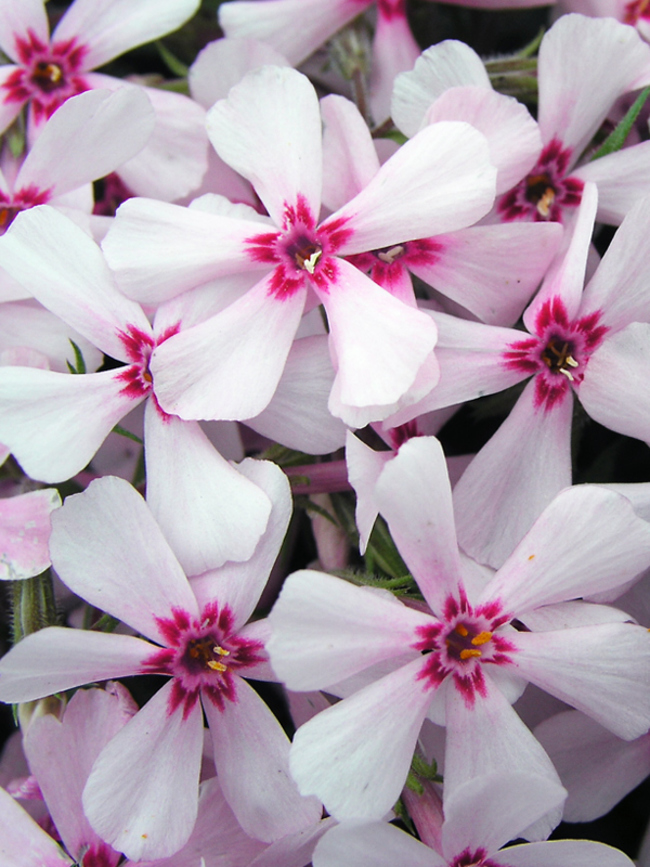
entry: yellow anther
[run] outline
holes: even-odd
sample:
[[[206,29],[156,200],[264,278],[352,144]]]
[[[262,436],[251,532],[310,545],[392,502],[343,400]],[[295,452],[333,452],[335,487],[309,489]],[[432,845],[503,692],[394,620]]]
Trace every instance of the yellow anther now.
[[[213,652],[214,652],[221,656],[229,656],[231,652],[219,646],[215,646],[214,648],[213,646]]]
[[[568,364],[570,367],[575,368],[579,366],[579,362],[574,359],[571,355],[568,355],[565,359],[565,364]]]
[[[212,660],[207,661],[207,666],[212,670],[216,671],[223,672],[227,671],[227,666],[222,663]]]
[[[467,637],[468,633],[468,631],[466,627],[462,624],[458,624],[455,628],[455,630],[459,635],[463,637]]]
[[[534,554],[530,554],[532,555],[529,555],[528,559],[529,561],[535,558],[536,555]]]
[[[481,657],[483,653],[479,650],[469,649],[465,649],[460,652],[460,659],[464,660],[475,657]]]
[[[488,631],[483,631],[473,638],[471,640],[472,645],[481,645],[485,644],[491,640],[492,633]]]
[[[573,382],[574,378],[571,372],[565,368],[560,366],[559,371],[559,372],[566,376],[569,380],[569,381]]]
[[[555,192],[553,188],[548,186],[540,198],[537,203],[537,210],[540,215],[545,218],[548,217],[551,208],[555,200]]]

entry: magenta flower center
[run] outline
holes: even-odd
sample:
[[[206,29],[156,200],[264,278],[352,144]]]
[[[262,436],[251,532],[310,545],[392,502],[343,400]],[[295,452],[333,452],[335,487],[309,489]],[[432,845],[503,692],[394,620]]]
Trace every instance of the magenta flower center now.
[[[564,209],[579,206],[582,196],[583,182],[576,178],[567,176],[571,159],[572,151],[563,147],[559,139],[554,139],[545,146],[536,165],[530,174],[515,187],[501,197],[497,204],[497,210],[503,220],[557,221],[562,222]]]
[[[623,21],[627,24],[634,26],[640,18],[643,19],[650,19],[650,0],[633,0],[633,2],[626,3]]]
[[[26,39],[16,38],[16,49],[21,66],[9,75],[2,86],[5,102],[16,102],[23,103],[30,100],[37,120],[49,118],[60,105],[69,98],[89,89],[89,85],[80,73],[83,60],[87,53],[87,48],[77,43],[75,38],[49,45],[41,41],[35,33],[30,30]]]
[[[21,211],[29,209],[38,205],[47,203],[51,197],[51,190],[44,190],[46,191],[39,190],[34,184],[19,190],[10,196],[0,191],[0,235],[4,234]]]
[[[244,638],[233,630],[234,620],[232,613],[226,605],[220,609],[217,603],[210,603],[204,610],[199,622],[183,610],[174,610],[172,617],[158,622],[167,643],[167,647],[156,650],[146,662],[143,672],[171,675],[174,679],[170,707],[170,713],[182,704],[184,717],[188,716],[201,694],[219,709],[223,709],[226,701],[236,701],[236,679],[238,670],[255,666],[263,660],[263,647],[260,643]]]
[[[452,677],[456,687],[469,705],[473,705],[476,692],[483,696],[486,690],[483,669],[484,664],[504,666],[512,663],[511,654],[515,647],[507,639],[501,629],[509,620],[497,603],[473,609],[464,596],[459,600],[451,597],[447,600],[444,618],[418,630],[418,640],[412,646],[425,656],[426,660],[418,678],[431,688],[438,688],[446,678]]]
[[[599,346],[608,330],[606,326],[600,325],[601,311],[570,321],[564,303],[557,295],[542,305],[537,315],[534,335],[512,343],[504,354],[504,362],[509,369],[519,370],[522,374],[536,374],[535,406],[549,410],[568,395],[570,387],[581,384],[590,354]]]

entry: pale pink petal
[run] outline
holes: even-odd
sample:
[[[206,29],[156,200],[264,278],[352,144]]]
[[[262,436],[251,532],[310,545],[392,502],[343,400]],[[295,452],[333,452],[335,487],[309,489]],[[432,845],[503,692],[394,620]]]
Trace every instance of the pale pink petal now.
[[[572,14],[562,16],[546,34],[540,47],[538,63],[539,97],[539,122],[543,140],[546,144],[555,137],[572,150],[574,163],[603,121],[616,100],[625,93],[648,84],[650,71],[650,47],[644,43],[634,29],[609,19],[598,19]],[[584,63],[587,57],[594,59],[594,63]]]
[[[10,794],[0,787],[0,857],[3,867],[72,867],[72,861],[55,842],[52,837],[41,828]]]
[[[592,821],[607,813],[650,774],[650,746],[648,734],[630,742],[622,740],[585,715],[575,711],[565,711],[542,722],[535,730],[535,735],[542,744],[553,761],[569,794],[565,805],[564,818],[570,822]]]
[[[92,682],[128,676],[141,672],[142,663],[151,655],[152,645],[140,639],[125,635],[86,631],[56,627],[49,627],[29,635],[12,648],[0,661],[0,700],[7,703],[28,701],[50,695]]]
[[[391,116],[398,127],[406,136],[413,137],[425,123],[425,115],[431,104],[450,88],[466,86],[477,86],[489,91],[491,87],[490,81],[482,61],[478,54],[466,44],[456,40],[446,40],[427,49],[416,62],[412,71],[403,73],[396,78],[391,108]]]
[[[371,112],[375,125],[379,125],[389,119],[391,114],[391,103],[394,81],[400,73],[411,70],[420,54],[421,50],[414,38],[404,8],[394,3],[392,9],[389,5],[386,11],[379,5],[377,22],[372,46],[371,71],[369,82],[369,101]]]
[[[109,265],[115,271],[119,286],[129,296],[148,303],[160,303],[218,277],[244,270],[258,270],[261,265],[252,261],[246,253],[245,239],[260,233],[260,223],[215,216],[198,209],[190,209],[151,199],[134,198],[128,200],[120,206],[113,224],[102,244]]]
[[[486,603],[499,599],[506,610],[515,613],[607,590],[625,583],[650,565],[650,524],[635,515],[631,504],[626,498],[594,485],[580,485],[563,491],[549,504],[487,587],[480,601]]]
[[[430,313],[438,328],[438,342],[436,353],[440,367],[440,380],[433,391],[425,398],[420,407],[421,412],[449,406],[506,389],[525,378],[525,374],[515,369],[509,369],[504,362],[504,353],[513,342],[521,339],[521,332],[516,330],[490,326],[442,313]]]
[[[473,851],[480,849],[492,854],[550,811],[562,805],[566,797],[566,791],[554,781],[523,772],[512,772],[505,768],[501,772],[482,775],[476,780],[469,781],[444,797],[444,809],[445,819],[442,830],[442,842],[443,850],[449,861],[468,848]]]
[[[569,320],[575,319],[581,307],[588,259],[596,214],[598,197],[595,185],[590,183],[585,186],[577,216],[565,231],[560,249],[548,272],[540,290],[524,313],[524,324],[531,333],[535,333],[539,314],[542,308],[556,297],[560,299],[566,310]]]
[[[524,307],[536,290],[557,250],[562,236],[562,227],[556,223],[536,223],[515,222],[471,227],[448,235],[437,236],[434,240],[439,249],[432,262],[410,265],[412,272],[440,292],[467,309],[484,322],[495,325],[510,325],[519,318]]]
[[[647,198],[650,193],[650,185],[646,169],[650,156],[650,142],[642,142],[632,147],[627,147],[601,158],[589,162],[572,172],[572,176],[585,182],[590,181],[598,185],[598,221],[614,225],[619,225],[634,205],[641,199]]]
[[[282,227],[286,219],[286,206],[294,207],[303,199],[316,221],[320,208],[322,173],[321,121],[318,100],[315,90],[307,78],[290,67],[263,67],[250,73],[240,83],[231,89],[227,99],[219,102],[209,112],[207,118],[208,135],[219,156],[251,183],[277,225]]]
[[[75,0],[58,25],[53,34],[53,40],[62,41],[76,37],[86,50],[84,58],[84,70],[101,66],[128,50],[155,39],[177,29],[195,13],[199,5],[198,0],[140,0],[135,4],[130,0]]]
[[[149,101],[140,88],[122,87],[113,94],[105,91],[88,91],[66,101],[47,122],[33,147],[28,154],[14,183],[15,190],[32,184],[41,190],[52,189],[52,196],[59,196],[110,173],[136,154],[145,145],[154,127],[154,115]]]
[[[176,334],[158,346],[153,352],[150,367],[155,380],[156,397],[164,410],[185,419],[246,419],[260,413],[270,402],[282,373],[305,304],[306,288],[302,287],[292,294],[278,299],[268,292],[274,278],[272,273],[223,311],[205,322]]]
[[[146,335],[152,334],[149,322],[139,305],[124,297],[116,288],[110,271],[98,246],[85,232],[55,209],[46,205],[28,210],[19,215],[3,238],[0,247],[0,265],[46,307],[86,337],[93,344],[115,358],[130,362],[124,331],[131,326]],[[34,247],[34,237],[39,238],[38,248]]]
[[[42,365],[43,369],[48,369],[62,373],[69,373],[68,362],[76,366],[75,354],[71,342],[76,343],[82,355],[87,371],[95,371],[103,362],[103,353],[57,316],[46,309],[34,299],[27,299],[20,301],[2,303],[0,323],[0,364],[14,364],[18,366],[41,366],[30,364],[27,360],[23,361],[15,353],[35,351],[44,356],[46,363]]]
[[[439,441],[432,437],[414,437],[400,447],[398,454],[383,470],[376,487],[376,497],[381,513],[387,521],[393,538],[402,556],[412,572],[429,606],[435,611],[441,612],[450,594],[456,596],[462,583],[450,488],[444,455]]]
[[[253,38],[222,38],[209,43],[198,54],[189,71],[188,82],[192,98],[206,109],[210,109],[217,100],[226,98],[231,88],[236,84],[250,71],[265,65],[283,66],[291,64],[276,50],[272,46]]]
[[[437,332],[434,323],[426,313],[413,308],[394,298],[345,260],[336,260],[336,277],[320,295],[327,314],[330,328],[330,340],[337,370],[334,387],[337,403],[358,407],[386,406],[398,401],[413,384],[418,371],[434,348]],[[337,412],[344,421],[346,416]]]
[[[29,41],[29,31],[33,32],[38,39],[46,45],[49,41],[49,25],[44,0],[21,0],[20,4],[16,4],[13,0],[0,0],[0,45],[5,53],[13,60],[19,60],[18,40]]]
[[[340,867],[344,864],[354,864],[354,867],[394,867],[398,864],[407,864],[411,867],[444,867],[447,863],[438,853],[398,828],[389,824],[348,821],[331,829],[318,844],[314,853],[313,862],[314,867]]]
[[[218,453],[196,422],[185,422],[173,416],[162,416],[150,400],[145,412],[145,456],[147,475],[147,504],[187,576],[192,576],[220,566],[227,560],[240,561],[249,559],[266,527],[271,509],[270,499]]]
[[[199,188],[208,168],[208,154],[209,144],[205,128],[205,109],[184,95],[155,88],[143,88],[154,109],[156,122],[151,136],[138,154],[119,167],[117,172],[128,188],[138,195],[172,201],[186,195]]]
[[[328,409],[328,400],[335,374],[332,365],[325,336],[315,335],[293,341],[284,370],[272,399],[265,409],[254,418],[245,420],[246,425],[261,434],[288,447],[309,454],[325,454],[335,451],[345,443],[346,428],[342,421],[331,414]]]
[[[571,483],[570,435],[572,416],[572,397],[562,400],[549,411],[534,408],[535,380],[529,383],[505,422],[474,459],[454,489],[454,502],[459,543],[470,556],[496,568],[500,567],[542,511],[559,491]]]
[[[278,721],[264,702],[243,679],[238,677],[236,681],[236,696],[233,702],[227,702],[223,711],[219,711],[208,699],[204,699],[204,706],[210,729],[218,774],[225,797],[243,829],[250,835],[267,843],[316,823],[322,814],[321,805],[317,800],[302,798],[289,773],[289,741]]]
[[[559,778],[550,760],[539,743],[489,677],[485,677],[486,695],[482,696],[476,693],[473,707],[468,707],[462,695],[453,687],[447,690],[447,733],[445,763],[445,797],[453,797],[465,785],[490,774],[501,773],[506,769],[516,773],[523,773],[547,780],[551,784],[561,786]],[[545,839],[561,818],[561,807],[549,810],[545,817],[534,823],[535,837]],[[527,831],[520,835],[531,839]]]
[[[285,837],[273,843],[251,862],[249,867],[302,867],[310,861],[314,852],[315,845],[328,830],[336,825],[336,821],[331,817],[327,817],[314,825],[296,833]]]
[[[189,616],[198,616],[198,606],[183,572],[145,502],[135,489],[124,480],[114,477],[105,477],[92,482],[85,492],[68,497],[54,519],[50,548],[54,566],[62,580],[76,593],[103,611],[110,613],[154,640],[166,643],[165,620],[170,618],[174,610],[187,612]]]
[[[432,104],[425,114],[425,122],[429,124],[444,121],[463,121],[469,123],[486,137],[489,146],[490,160],[498,171],[496,189],[497,194],[504,193],[519,182],[535,164],[542,149],[542,141],[538,126],[526,108],[515,99],[496,92],[481,85],[449,88]]]
[[[325,3],[320,0],[268,0],[262,5],[250,1],[221,4],[219,8],[219,22],[227,37],[251,37],[267,43],[277,50],[294,65],[298,65],[349,21],[358,15],[370,4],[372,0],[329,0]]]
[[[437,622],[427,615],[403,605],[383,592],[355,585],[324,573],[304,569],[288,577],[269,617],[272,633],[267,647],[273,668],[282,681],[291,689],[304,691],[328,687],[377,663],[408,652],[411,644],[417,641],[417,629]]]
[[[102,751],[94,764],[83,794],[83,807],[91,826],[109,844],[132,860],[161,858],[175,853],[188,841],[196,820],[198,807],[198,789],[203,737],[203,719],[199,701],[188,713],[183,702],[174,709],[171,702],[174,680],[169,680],[110,742]]]
[[[631,623],[611,623],[540,633],[516,633],[508,638],[516,647],[516,660],[520,673],[533,683],[556,697],[582,711],[625,740],[631,740],[645,734],[650,726],[650,699],[647,688],[648,673],[650,662],[650,636],[645,628]]]
[[[614,236],[599,266],[584,291],[581,313],[601,310],[607,326],[618,330],[635,321],[645,322],[650,321],[650,268],[647,255],[647,227],[650,222],[650,199],[644,199],[635,205]]]
[[[81,471],[89,462],[110,431],[139,401],[124,391],[119,372],[109,371],[85,375],[73,375],[22,367],[0,367],[0,441],[10,449],[25,471],[32,478],[51,483],[63,481]]]
[[[608,338],[591,357],[578,393],[582,404],[590,416],[603,425],[620,433],[650,442],[650,396],[646,386],[650,364],[650,324],[635,322]]]
[[[233,629],[239,629],[253,613],[279,552],[287,530],[292,511],[291,493],[286,475],[274,463],[246,458],[239,466],[239,471],[267,495],[272,504],[272,510],[265,530],[250,558],[240,563],[228,562],[219,569],[193,580],[192,587],[200,603],[204,605],[218,596],[220,605],[228,605],[233,615]]]
[[[603,623],[622,622],[630,622],[632,619],[628,613],[612,606],[590,602],[573,600],[547,605],[521,613],[517,618],[527,627],[534,632],[564,629]]]
[[[51,530],[50,513],[61,505],[60,494],[54,489],[44,489],[0,500],[0,580],[20,580],[38,575],[51,564],[48,544]]]
[[[390,451],[375,451],[367,446],[359,439],[348,432],[346,443],[346,459],[349,480],[356,494],[355,522],[359,532],[360,552],[365,553],[369,538],[379,511],[379,507],[375,494],[376,484],[387,462],[394,457],[394,453]]]
[[[380,162],[368,127],[356,106],[349,100],[334,93],[323,98],[320,103],[324,125],[323,142],[323,202],[332,210],[342,207],[345,203],[362,191],[380,169]]]
[[[86,846],[100,842],[82,811],[82,792],[93,763],[101,750],[126,723],[137,708],[137,704],[128,712],[126,701],[133,702],[125,689],[118,684],[119,692],[111,692],[98,689],[78,690],[67,706],[62,721],[52,714],[46,714],[33,720],[25,734],[24,747],[32,773],[36,776],[53,821],[69,853],[80,861]],[[114,860],[115,864],[119,857],[116,852]]]
[[[578,840],[554,840],[509,847],[500,855],[512,867],[556,867],[559,863],[565,867],[632,867],[633,862],[623,852],[601,843]]]
[[[381,819],[396,801],[406,778],[422,723],[431,698],[431,690],[423,688],[419,677],[423,662],[419,658],[316,716],[297,731],[291,748],[290,763],[291,771],[302,793],[317,795],[331,814],[339,820],[356,818]]]
[[[250,837],[243,831],[224,797],[219,781],[215,776],[201,783],[199,790],[198,816],[192,834],[185,846],[170,858],[143,862],[142,867],[197,867],[203,858],[205,864],[221,867],[242,867],[250,864],[256,855],[267,850],[266,845]],[[296,867],[305,867],[302,863]],[[294,867],[289,864],[285,867]]]
[[[490,163],[487,142],[484,136],[465,123],[441,122],[424,128],[413,138],[408,141],[388,160],[361,193],[324,222],[323,230],[331,223],[343,222],[350,235],[337,251],[342,255],[355,254],[466,227],[481,218],[491,207],[494,197],[496,171]]]

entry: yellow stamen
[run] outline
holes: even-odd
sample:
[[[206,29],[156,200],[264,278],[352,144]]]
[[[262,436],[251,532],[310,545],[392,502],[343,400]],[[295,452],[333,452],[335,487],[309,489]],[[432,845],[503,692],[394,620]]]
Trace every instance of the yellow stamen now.
[[[484,631],[479,634],[473,638],[471,640],[472,645],[481,645],[485,644],[491,640],[492,633],[488,631]]]
[[[222,663],[212,660],[207,661],[207,666],[212,670],[216,671],[223,672],[227,671],[227,666]]]
[[[481,657],[483,653],[479,650],[469,649],[465,649],[460,652],[460,659],[465,660],[474,657]]]
[[[528,558],[529,561],[535,558],[536,555],[535,554],[531,554]]]
[[[459,635],[463,637],[467,637],[468,633],[468,631],[466,627],[462,624],[458,624],[455,628],[455,630]]]
[[[230,655],[230,651],[227,650],[219,646],[215,646],[214,648],[213,646],[213,652],[214,652],[221,656],[226,656]]]
[[[540,215],[545,218],[548,217],[551,208],[555,200],[555,192],[553,188],[548,186],[537,203],[537,209]]]

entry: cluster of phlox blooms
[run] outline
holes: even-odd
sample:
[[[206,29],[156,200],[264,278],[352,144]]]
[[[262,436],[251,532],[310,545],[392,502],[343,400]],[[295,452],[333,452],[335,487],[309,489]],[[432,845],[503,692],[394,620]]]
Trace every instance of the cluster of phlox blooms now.
[[[550,837],[560,823],[597,820],[650,774],[650,483],[646,444],[650,444],[650,143],[644,101],[650,91],[646,3],[562,3],[531,13],[532,0],[454,0],[450,9],[398,0],[229,0],[218,4],[219,39],[213,4],[190,0],[74,0],[65,10],[52,0],[0,0],[0,302],[0,579],[2,583],[0,701],[15,708],[16,727],[0,756],[0,867],[585,867],[631,867],[629,855],[601,843]],[[514,54],[485,60],[462,39],[444,38],[421,50],[435,26],[485,22],[488,51],[496,14],[547,17],[546,33]],[[158,39],[179,30],[157,50],[176,78],[146,73]]]

